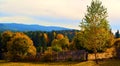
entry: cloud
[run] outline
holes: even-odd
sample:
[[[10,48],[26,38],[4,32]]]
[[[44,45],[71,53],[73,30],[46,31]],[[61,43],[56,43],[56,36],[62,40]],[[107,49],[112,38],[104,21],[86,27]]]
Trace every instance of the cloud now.
[[[52,25],[57,25],[55,26],[60,25],[61,27],[61,25],[66,27],[66,26],[72,28],[70,27],[79,28],[78,26],[78,22],[74,25],[71,23],[70,22],[69,26],[67,25],[69,24],[64,22],[58,21],[55,22],[57,23],[46,21],[36,20],[36,19],[29,17],[32,16],[41,16],[48,17],[56,19],[58,18],[62,18],[70,20],[81,20],[84,16],[84,15],[86,12],[87,7],[85,6],[90,5],[90,4],[92,0],[0,0],[0,13],[4,13],[7,14],[3,17],[0,17],[0,22],[4,21],[5,22],[9,21],[14,22],[12,21],[19,23],[17,22],[21,23],[34,24],[49,25],[47,24]],[[120,19],[120,0],[101,0],[104,6],[107,8],[108,12],[108,17],[109,15],[108,20],[109,20],[111,25],[115,23],[118,24],[119,24],[118,21],[119,23],[118,19]],[[9,14],[10,14],[10,16],[6,15]]]
[[[85,10],[86,6],[85,7],[85,2],[80,0],[4,0],[3,3],[5,4],[0,4],[0,8],[1,12],[5,12],[13,14],[22,15],[39,15],[46,16],[57,17],[61,17],[75,19],[80,19],[84,13],[82,12]]]
[[[0,17],[0,22],[5,22],[3,23],[8,22],[12,22],[23,23],[27,23],[28,22],[29,23],[33,21],[36,21],[31,19],[31,18],[20,16],[14,16],[12,17]]]
[[[120,19],[120,0],[103,0],[103,4],[104,4],[108,11],[108,15],[109,17],[107,18],[111,19],[115,19],[113,20],[118,19]]]
[[[36,15],[40,16],[38,15],[44,16],[57,17],[57,18],[61,17],[73,19],[81,19],[83,18],[86,11],[86,6],[89,5],[90,5],[91,0],[1,0],[0,6],[0,10],[1,12],[5,12],[18,15]],[[109,16],[111,18],[116,18],[120,17],[120,3],[119,5],[120,1],[118,0],[101,0],[103,3],[104,6],[108,8]]]
[[[8,17],[0,17],[0,23],[18,23],[22,24],[20,23],[25,24],[32,24],[43,25],[47,25],[47,23],[50,24],[50,23],[43,21],[39,21],[29,17],[23,16],[10,16]]]

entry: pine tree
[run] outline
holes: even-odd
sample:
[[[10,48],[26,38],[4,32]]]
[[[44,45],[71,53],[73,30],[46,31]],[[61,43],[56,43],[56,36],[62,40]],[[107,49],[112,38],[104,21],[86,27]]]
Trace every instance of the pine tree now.
[[[116,34],[115,32],[115,37],[118,38],[120,38],[119,30],[117,30]]]

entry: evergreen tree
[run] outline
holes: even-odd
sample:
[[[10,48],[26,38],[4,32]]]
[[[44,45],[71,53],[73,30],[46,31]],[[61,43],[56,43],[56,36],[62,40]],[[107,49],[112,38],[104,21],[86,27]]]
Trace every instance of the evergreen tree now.
[[[115,37],[118,38],[120,38],[119,30],[117,30],[116,34],[115,32]]]

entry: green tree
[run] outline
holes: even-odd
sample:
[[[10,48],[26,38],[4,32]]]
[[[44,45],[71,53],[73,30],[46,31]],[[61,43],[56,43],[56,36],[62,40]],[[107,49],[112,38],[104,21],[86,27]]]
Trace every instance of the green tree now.
[[[54,39],[52,42],[52,46],[51,44],[52,50],[57,52],[62,51],[62,48],[60,44],[59,45],[59,40],[58,39]]]
[[[55,46],[59,44],[59,43],[58,39],[55,39],[52,41],[52,45],[50,46]]]
[[[56,45],[54,46],[52,46],[52,50],[56,52],[58,52],[62,51],[62,48],[60,46]]]
[[[62,39],[60,35],[60,38],[61,39],[54,39],[52,42],[52,49],[59,50],[63,49],[61,50],[67,50],[69,46],[69,40],[67,36],[63,37],[62,35]]]
[[[115,32],[115,37],[118,38],[120,38],[119,30],[117,30],[116,34]]]
[[[84,49],[84,38],[82,34],[83,34],[82,30],[81,32],[77,33],[74,38],[73,41],[72,45],[74,45],[71,47],[76,47],[74,49],[80,50]]]
[[[67,50],[69,46],[69,40],[67,36],[63,37],[65,38],[59,39],[59,43],[61,47],[63,50]]]
[[[99,50],[100,50],[105,48],[107,43],[107,40],[109,40],[110,30],[108,22],[106,18],[107,18],[107,9],[105,8],[104,7],[102,4],[103,3],[98,0],[92,0],[91,5],[89,6],[87,6],[87,14],[86,12],[85,16],[82,21],[80,25],[81,29],[82,32],[83,30],[82,38],[84,39],[80,39],[85,43],[83,43],[85,48],[90,49],[88,50],[93,50],[93,51],[95,55],[96,64],[97,63],[98,63],[96,54],[98,49]]]

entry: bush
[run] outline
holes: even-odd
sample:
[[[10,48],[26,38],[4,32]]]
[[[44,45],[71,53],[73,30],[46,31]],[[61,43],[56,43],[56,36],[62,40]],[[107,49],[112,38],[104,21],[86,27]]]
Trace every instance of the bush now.
[[[72,57],[70,57],[66,60],[69,61],[73,61]]]
[[[53,61],[52,52],[48,51],[44,51],[46,52],[44,53],[41,60],[45,62]]]
[[[116,48],[120,49],[120,38],[119,38],[115,40],[114,44],[116,47]]]
[[[53,46],[52,49],[53,51],[58,52],[62,51],[62,48],[56,45],[57,46]]]

